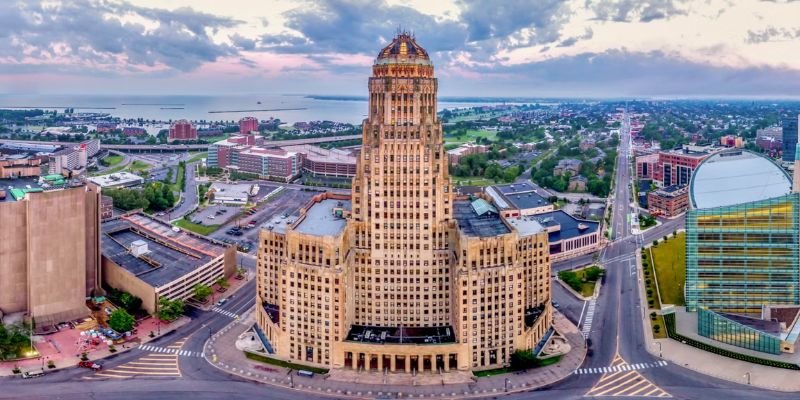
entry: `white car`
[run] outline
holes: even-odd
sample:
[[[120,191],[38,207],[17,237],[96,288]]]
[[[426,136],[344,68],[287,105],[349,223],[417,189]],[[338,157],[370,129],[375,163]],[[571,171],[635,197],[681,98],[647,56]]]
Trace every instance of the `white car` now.
[[[211,215],[210,214],[207,218],[211,220],[214,220],[215,218],[215,216]]]

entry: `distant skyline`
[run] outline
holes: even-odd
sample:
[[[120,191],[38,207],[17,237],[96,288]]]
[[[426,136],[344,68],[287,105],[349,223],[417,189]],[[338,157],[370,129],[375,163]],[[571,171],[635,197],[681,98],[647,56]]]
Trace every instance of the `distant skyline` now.
[[[363,95],[373,59],[399,28],[414,32],[420,44],[428,50],[436,66],[441,96],[594,97],[733,97],[800,98],[800,0],[643,0],[537,0],[521,1],[463,0],[347,1],[232,0],[24,1],[0,1],[0,94],[126,94],[159,95],[178,94],[297,93],[343,95]]]

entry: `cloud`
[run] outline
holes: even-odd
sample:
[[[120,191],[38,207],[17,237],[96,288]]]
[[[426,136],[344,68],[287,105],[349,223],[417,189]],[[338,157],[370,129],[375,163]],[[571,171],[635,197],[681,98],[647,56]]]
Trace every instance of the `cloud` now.
[[[244,37],[238,34],[234,34],[229,37],[234,46],[243,50],[251,50],[255,49],[256,45],[256,40]]]
[[[660,19],[666,19],[678,15],[687,15],[688,11],[686,7],[688,0],[586,0],[586,7],[595,13],[596,18],[600,20],[620,22],[649,22]]]
[[[587,28],[584,34],[580,36],[570,37],[560,42],[556,47],[570,47],[577,43],[578,41],[583,40],[587,40],[592,38],[594,34],[593,30],[591,28]]]
[[[792,40],[800,38],[800,29],[791,30],[784,28],[776,28],[771,26],[767,28],[759,31],[748,30],[747,36],[745,40],[747,43],[754,44],[775,41],[779,41]]]
[[[80,0],[59,3],[45,2],[1,2],[0,11],[0,56],[8,56],[15,62],[25,64],[51,63],[56,64],[71,64],[91,69],[127,70],[132,66],[147,72],[152,67],[160,67],[182,71],[190,71],[207,62],[212,62],[223,56],[236,55],[236,49],[228,45],[215,43],[210,36],[219,29],[234,27],[241,22],[232,19],[195,11],[189,8],[179,8],[172,11],[135,6],[129,3],[88,0]],[[144,23],[130,21],[146,21],[147,27]]]
[[[461,20],[468,28],[468,42],[478,42],[493,39],[505,39],[524,30],[531,33],[527,38],[526,43],[541,42],[551,42],[557,40],[561,27],[567,21],[570,10],[565,1],[561,0],[540,0],[533,2],[525,0],[515,0],[499,2],[492,0],[461,0],[458,4],[461,11]]]

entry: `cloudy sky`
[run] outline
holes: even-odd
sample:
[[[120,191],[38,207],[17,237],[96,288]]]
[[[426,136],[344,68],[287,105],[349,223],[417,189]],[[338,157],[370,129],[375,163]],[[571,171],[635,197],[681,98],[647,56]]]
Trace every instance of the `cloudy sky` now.
[[[414,32],[421,45],[431,53],[439,76],[441,94],[455,96],[578,96],[609,97],[632,96],[672,97],[699,96],[800,97],[800,0],[321,0],[317,1],[287,0],[92,0],[36,1],[0,0],[0,93],[111,93],[134,94],[300,93],[364,95],[373,58],[399,27]]]

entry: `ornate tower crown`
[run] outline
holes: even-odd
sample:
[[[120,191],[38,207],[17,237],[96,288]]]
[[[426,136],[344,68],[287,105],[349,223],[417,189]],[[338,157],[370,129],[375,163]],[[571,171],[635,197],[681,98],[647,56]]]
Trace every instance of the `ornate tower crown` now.
[[[385,64],[417,64],[430,65],[431,63],[427,51],[417,43],[414,36],[407,32],[399,32],[395,38],[386,46],[379,53],[375,63],[376,65]]]

